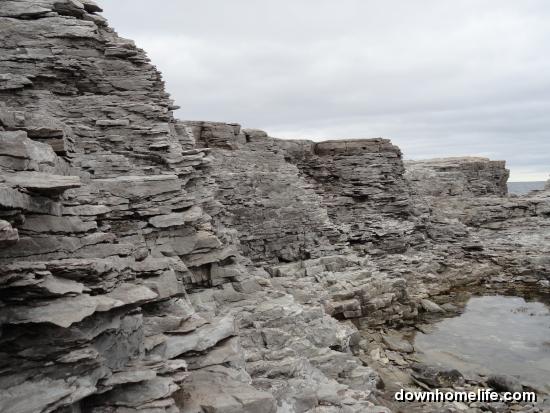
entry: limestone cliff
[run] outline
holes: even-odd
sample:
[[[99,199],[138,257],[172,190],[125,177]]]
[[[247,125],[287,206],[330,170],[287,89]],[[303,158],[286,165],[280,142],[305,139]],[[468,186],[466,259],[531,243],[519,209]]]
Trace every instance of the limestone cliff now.
[[[1,157],[0,200],[4,247],[0,250],[2,303],[0,351],[2,362],[2,412],[52,411],[82,404],[84,410],[103,411],[105,406],[175,410],[172,395],[187,376],[187,364],[177,356],[189,350],[203,350],[235,334],[233,317],[213,317],[207,320],[197,315],[185,293],[184,284],[204,283],[201,273],[193,270],[201,265],[225,260],[229,264],[232,254],[216,237],[204,208],[213,200],[203,174],[209,163],[205,151],[194,149],[191,139],[172,117],[173,104],[164,90],[161,77],[142,52],[130,41],[119,38],[98,14],[101,9],[92,1],[4,1],[0,6],[0,93]],[[199,337],[218,325],[220,331],[205,342]],[[195,331],[198,337],[192,338],[181,334]]]
[[[195,140],[202,146],[211,149],[214,160],[213,176],[221,190],[216,197],[224,206],[224,219],[226,226],[237,228],[245,254],[255,261],[265,260],[289,262],[322,255],[354,246],[363,251],[399,252],[405,250],[413,242],[410,236],[415,226],[413,211],[400,150],[385,139],[338,140],[322,142],[283,140],[269,137],[265,131],[241,129],[240,125],[206,122],[185,122],[193,131]]]
[[[507,195],[507,188],[506,184],[509,177],[509,172],[505,167],[505,161],[493,161],[486,158],[472,157],[448,158],[406,162],[407,178],[414,188],[414,192],[426,196],[489,196],[493,195],[502,196]]]
[[[92,1],[21,0],[0,3],[0,171],[0,322],[3,330],[0,339],[0,409],[4,412],[129,412],[276,411],[278,405],[291,410],[296,406],[339,405],[344,398],[353,396],[356,411],[371,403],[367,399],[377,377],[349,353],[349,343],[356,330],[327,316],[318,300],[305,306],[270,284],[267,274],[238,253],[232,232],[223,227],[224,221],[211,219],[221,208],[213,197],[218,185],[209,175],[211,159],[206,148],[196,148],[188,127],[175,121],[171,112],[175,107],[166,93],[159,73],[132,42],[118,37],[98,13],[102,9]],[[304,202],[317,197],[313,190],[308,190]],[[327,219],[321,210],[315,224]],[[287,248],[290,259],[299,256]]]
[[[505,197],[507,173],[504,163],[478,159],[457,159],[404,163],[399,149],[386,139],[350,139],[322,142],[276,140],[262,131],[216,122],[181,122],[172,117],[175,106],[164,89],[163,79],[142,50],[109,28],[97,4],[89,0],[3,0],[0,5],[0,411],[13,413],[78,412],[111,413],[297,412],[322,413],[387,412],[379,389],[383,383],[366,358],[356,325],[383,328],[410,323],[426,308],[425,299],[459,285],[480,282],[499,274],[543,286],[550,276],[548,241],[550,206],[548,190],[522,198]]]

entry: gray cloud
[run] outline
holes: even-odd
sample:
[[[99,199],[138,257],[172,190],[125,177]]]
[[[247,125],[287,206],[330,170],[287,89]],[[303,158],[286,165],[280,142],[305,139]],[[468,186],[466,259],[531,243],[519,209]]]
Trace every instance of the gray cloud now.
[[[200,1],[101,0],[105,15],[122,35],[133,39],[145,49],[164,75],[168,89],[182,108],[177,114],[180,118],[228,121],[265,129],[273,136],[315,139],[386,136],[402,148],[407,158],[467,155],[478,155],[507,160],[514,180],[544,180],[550,171],[550,37],[550,4],[545,0],[460,0],[425,0],[418,2],[403,0],[303,0],[299,1],[283,0],[204,0]]]

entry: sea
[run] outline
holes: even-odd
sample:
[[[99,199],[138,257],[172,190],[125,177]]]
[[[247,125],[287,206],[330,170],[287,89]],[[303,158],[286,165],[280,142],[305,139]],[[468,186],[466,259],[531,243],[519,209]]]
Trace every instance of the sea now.
[[[510,194],[524,195],[534,190],[539,190],[543,189],[545,185],[545,181],[530,181],[526,182],[508,182],[508,190]]]

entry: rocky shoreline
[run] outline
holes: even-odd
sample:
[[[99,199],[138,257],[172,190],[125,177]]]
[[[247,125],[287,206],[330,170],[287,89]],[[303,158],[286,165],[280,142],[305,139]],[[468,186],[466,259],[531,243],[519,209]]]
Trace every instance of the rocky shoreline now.
[[[360,323],[361,340],[355,352],[366,364],[373,366],[380,375],[384,384],[381,388],[381,397],[392,411],[431,412],[450,411],[485,411],[498,412],[521,411],[538,412],[547,410],[550,399],[547,390],[522,382],[513,376],[491,373],[481,365],[476,373],[465,372],[449,367],[443,367],[437,364],[426,364],[424,357],[420,358],[414,345],[414,337],[418,332],[429,334],[441,320],[459,316],[463,313],[466,302],[473,296],[483,296],[508,295],[529,297],[531,299],[539,298],[548,304],[550,293],[548,288],[541,289],[531,284],[516,285],[512,288],[501,280],[488,280],[480,285],[471,285],[434,298],[424,303],[423,310],[414,324],[397,328],[381,328],[361,327]],[[476,392],[480,389],[493,389],[499,392],[534,392],[537,396],[537,403],[527,402],[509,403],[497,402],[411,403],[407,403],[405,409],[402,403],[395,401],[394,396],[400,389],[434,391],[438,389],[443,391]]]
[[[406,367],[410,348],[399,348],[403,341],[382,338],[380,331],[396,335],[400,328],[418,325],[421,315],[437,308],[443,294],[493,281],[513,289],[525,284],[542,291],[550,286],[550,187],[524,196],[507,196],[505,163],[476,157],[403,162],[401,151],[387,139],[350,139],[322,142],[281,140],[236,124],[175,120],[175,105],[165,90],[161,75],[133,42],[119,37],[100,14],[102,8],[91,0],[4,0],[0,5],[0,345],[0,411],[8,413],[131,413],[237,413],[380,413],[418,408],[391,404],[389,393],[407,374],[396,377],[387,365]],[[493,406],[448,406],[445,411],[505,411]],[[543,412],[549,404],[542,399],[537,406],[519,406],[516,411]],[[407,385],[422,387],[417,377],[409,373]],[[373,342],[383,349],[373,354]]]

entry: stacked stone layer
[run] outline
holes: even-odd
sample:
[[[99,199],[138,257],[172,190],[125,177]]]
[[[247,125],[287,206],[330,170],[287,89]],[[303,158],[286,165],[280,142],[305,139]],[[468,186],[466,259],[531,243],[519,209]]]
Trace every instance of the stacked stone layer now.
[[[427,298],[459,286],[498,277],[545,286],[549,283],[550,196],[547,190],[521,197],[505,197],[507,173],[504,163],[475,158],[403,163],[400,150],[385,138],[319,142],[276,140],[262,131],[216,122],[179,122],[172,117],[175,106],[164,89],[161,76],[141,50],[108,27],[97,4],[89,0],[3,0],[0,6],[0,411],[13,413],[66,412],[123,413],[288,412],[384,412],[377,388],[383,384],[374,370],[358,356],[357,325],[380,328],[412,322],[429,307]]]
[[[509,177],[509,171],[505,167],[505,161],[492,161],[486,158],[472,157],[464,157],[462,158],[446,158],[406,162],[407,178],[411,184],[415,193],[427,196],[489,196],[494,195],[503,196],[507,194],[507,181]]]
[[[238,240],[218,216],[221,204],[214,199],[219,187],[210,174],[212,159],[207,149],[195,146],[191,128],[173,119],[172,110],[176,108],[164,90],[163,80],[142,51],[130,41],[118,37],[97,13],[101,10],[93,1],[4,1],[0,6],[0,246],[0,323],[3,331],[0,340],[0,410],[7,412],[229,412],[269,412],[306,406],[311,410],[321,404],[339,410],[344,399],[352,412],[373,404],[367,400],[377,376],[349,352],[349,342],[357,330],[332,319],[318,300],[305,305],[269,283],[268,274],[240,254]],[[268,337],[290,336],[295,344]],[[310,190],[303,201],[307,203],[318,196]],[[327,214],[320,211],[316,222],[323,222]]]

